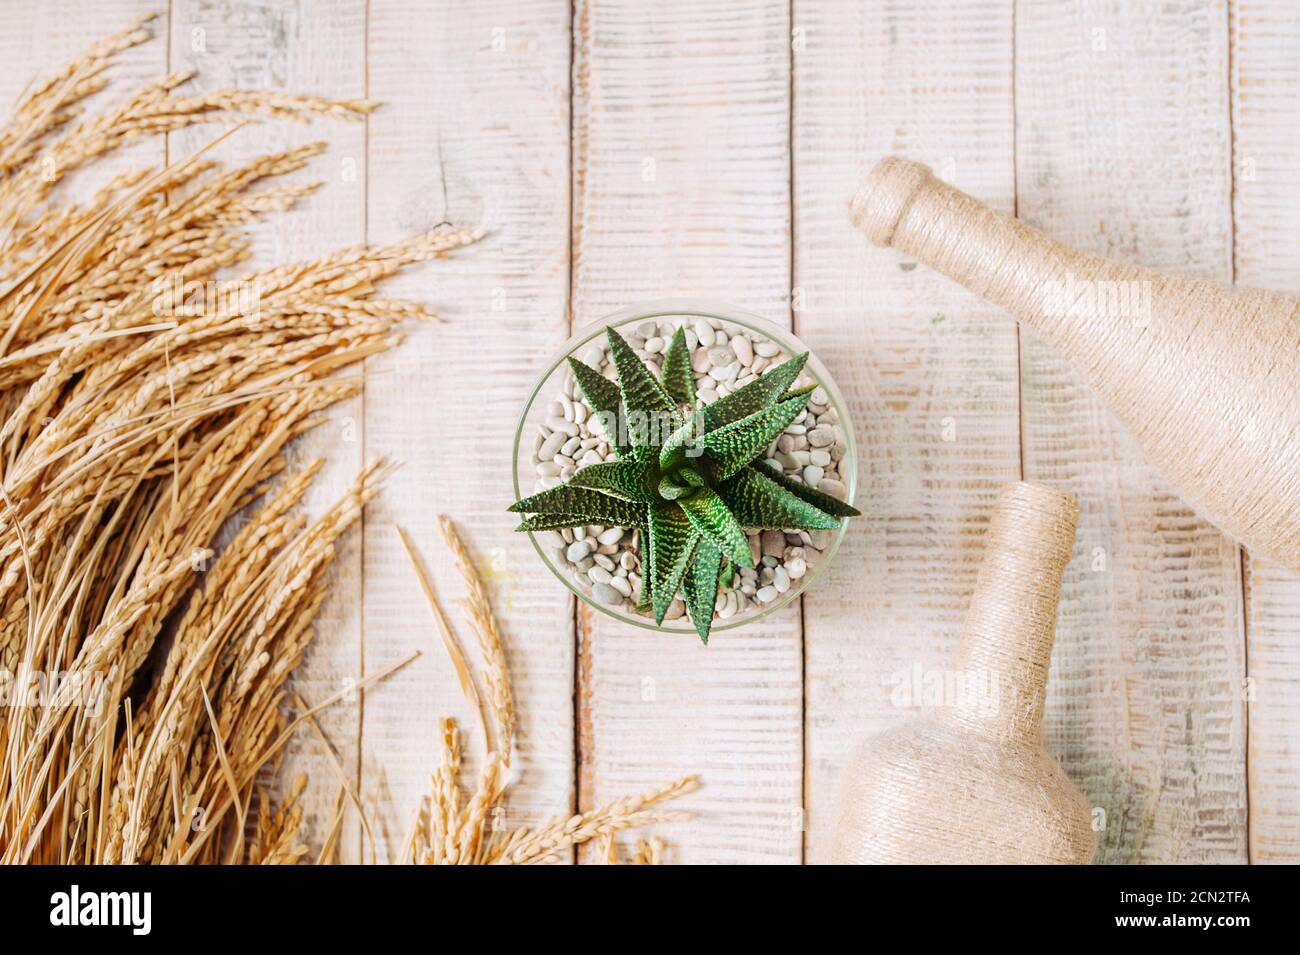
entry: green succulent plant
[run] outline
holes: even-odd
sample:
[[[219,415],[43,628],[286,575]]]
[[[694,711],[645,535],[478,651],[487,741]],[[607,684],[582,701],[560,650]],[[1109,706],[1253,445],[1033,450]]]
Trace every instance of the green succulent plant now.
[[[769,370],[745,386],[696,411],[694,376],[683,327],[678,327],[665,354],[659,380],[612,327],[606,332],[617,375],[617,384],[570,356],[569,366],[617,460],[584,466],[564,483],[514,503],[509,510],[532,515],[516,528],[520,531],[542,531],[590,525],[613,525],[638,529],[645,557],[640,609],[650,608],[659,625],[678,591],[684,591],[687,610],[700,638],[707,644],[718,589],[728,566],[754,566],[744,529],[836,529],[841,518],[861,513],[849,505],[788,476],[759,459],[807,405],[813,387],[790,389],[808,359],[807,352]]]

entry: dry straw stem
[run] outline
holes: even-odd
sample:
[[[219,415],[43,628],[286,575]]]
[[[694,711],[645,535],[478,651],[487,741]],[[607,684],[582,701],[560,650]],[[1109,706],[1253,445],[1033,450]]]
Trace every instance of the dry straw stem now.
[[[484,730],[486,751],[474,789],[467,794],[460,789],[462,758],[459,735],[453,719],[443,718],[440,723],[439,763],[432,775],[430,792],[420,800],[405,850],[405,861],[416,864],[527,864],[557,861],[576,846],[598,839],[600,861],[618,861],[614,837],[621,830],[655,823],[690,819],[689,813],[659,810],[658,806],[698,788],[698,779],[690,775],[642,796],[618,800],[591,812],[558,816],[536,828],[509,829],[499,824],[506,816],[505,798],[509,779],[510,755],[517,723],[503,639],[485,587],[466,546],[448,516],[438,516],[439,529],[467,588],[468,598],[463,607],[466,619],[477,636],[484,666],[482,681],[490,690],[490,705],[482,708],[473,675],[410,538],[402,529],[396,529],[433,611],[470,706],[490,725]],[[659,840],[640,840],[632,858],[637,864],[660,864],[665,849]]]
[[[265,268],[226,286],[255,294],[211,295],[219,272],[239,265],[249,253],[241,228],[304,199],[313,187],[281,181],[322,151],[319,143],[261,157],[225,171],[201,153],[169,167],[119,174],[85,202],[58,204],[57,184],[132,140],[206,122],[231,122],[247,117],[357,119],[373,105],[240,90],[189,95],[182,76],[164,77],[96,115],[82,115],[83,100],[104,87],[113,56],[150,38],[142,20],[32,87],[0,132],[0,673],[9,675],[0,727],[0,861],[51,863],[234,862],[283,863],[334,856],[341,814],[355,794],[345,785],[318,852],[309,854],[301,782],[275,786],[275,765],[294,729],[330,700],[289,715],[288,679],[308,647],[338,543],[377,492],[388,469],[372,463],[335,505],[310,524],[296,510],[319,464],[290,470],[285,453],[293,439],[321,422],[324,408],[356,392],[359,381],[335,373],[397,344],[403,321],[433,317],[425,307],[376,297],[375,283],[411,263],[444,256],[478,238],[478,232],[443,229],[379,249],[350,248],[310,261]],[[230,542],[213,556],[223,527]]]

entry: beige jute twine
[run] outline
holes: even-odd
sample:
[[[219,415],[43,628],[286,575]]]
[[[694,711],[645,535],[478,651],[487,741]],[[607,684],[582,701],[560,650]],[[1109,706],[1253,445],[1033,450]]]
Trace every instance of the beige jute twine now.
[[[1074,499],[1042,485],[1020,482],[1001,489],[986,537],[985,552],[958,653],[950,670],[938,675],[946,691],[936,700],[926,700],[922,715],[861,743],[843,772],[836,822],[834,856],[837,863],[1087,863],[1096,847],[1089,805],[1044,746],[1041,726],[1061,582],[1073,548],[1078,510]]]
[[[1201,515],[1256,551],[1300,572],[1300,295],[1245,288],[1230,289],[1213,282],[1169,275],[1115,262],[1071,248],[1014,219],[1003,217],[968,195],[940,181],[924,165],[892,157],[879,162],[851,203],[851,218],[875,244],[895,248],[927,264],[1012,313],[1066,357],[1143,446],[1148,457],[1170,483]]]

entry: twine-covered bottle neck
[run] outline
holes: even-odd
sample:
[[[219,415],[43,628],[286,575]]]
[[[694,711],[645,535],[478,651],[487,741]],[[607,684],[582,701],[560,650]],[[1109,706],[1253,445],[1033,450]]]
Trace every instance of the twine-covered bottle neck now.
[[[1077,505],[1073,498],[1042,485],[1022,482],[1007,486],[1000,493],[986,537],[985,553],[954,666],[969,691],[959,696],[947,710],[948,717],[976,730],[1003,737],[1036,737],[1040,732],[1062,577],[1072,551],[1077,520]]]

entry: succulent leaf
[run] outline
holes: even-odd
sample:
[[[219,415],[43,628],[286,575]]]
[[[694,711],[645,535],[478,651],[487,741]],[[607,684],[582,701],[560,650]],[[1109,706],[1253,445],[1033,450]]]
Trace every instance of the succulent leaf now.
[[[656,498],[648,484],[648,465],[635,459],[592,464],[579,469],[569,480],[566,486],[595,489],[636,503],[652,503]]]
[[[612,327],[607,329],[607,338],[618,376],[627,429],[639,460],[648,460],[651,448],[657,450],[661,442],[656,441],[662,422],[667,421],[674,430],[682,425],[682,416],[675,402],[622,337]]]
[[[784,489],[813,505],[826,513],[836,517],[845,517],[860,516],[861,512],[852,506],[824,492],[812,488],[803,482],[794,480],[786,476],[783,471],[762,461],[755,461],[749,466],[780,485]]]
[[[711,489],[703,487],[677,500],[691,524],[696,528],[723,554],[742,566],[752,567],[754,563],[745,533],[722,499]]]
[[[682,580],[688,613],[703,643],[707,645],[718,591],[722,558],[721,551],[706,537],[700,540],[690,569]]]
[[[809,353],[803,353],[765,372],[754,381],[702,409],[705,432],[713,431],[774,405],[780,399],[805,366]]]
[[[718,490],[736,520],[746,527],[769,529],[781,529],[791,527],[810,529],[837,529],[840,523],[835,517],[790,492],[754,468],[744,468]]]
[[[681,508],[671,503],[665,502],[648,508],[650,550],[649,575],[652,607],[656,623],[661,625],[670,604],[681,586],[682,578],[688,567],[701,534],[687,519]]]
[[[662,446],[659,453],[659,465],[661,470],[667,472],[675,471],[687,463],[691,456],[690,451],[698,448],[696,437],[703,427],[703,419],[701,413],[697,412],[687,416],[683,424],[672,433]]]
[[[695,382],[691,361],[691,355],[686,340],[684,326],[679,326],[674,333],[670,344],[664,354],[661,376],[661,381],[665,390],[677,404],[694,407],[696,400]]]
[[[698,442],[703,448],[716,481],[724,481],[738,472],[759,455],[790,425],[807,404],[809,395],[800,395],[757,412],[702,436]]]
[[[527,519],[518,525],[515,530],[521,532],[534,532],[563,529],[589,525],[591,521],[586,515],[558,513],[556,514],[539,514]]]
[[[629,502],[594,489],[563,484],[517,502],[508,509],[514,512],[541,514],[565,514],[583,516],[588,524],[611,524],[626,527],[631,527],[644,520],[645,505]]]
[[[651,599],[652,581],[649,573],[652,557],[652,542],[649,532],[648,515],[650,508],[647,506],[645,519],[638,527],[640,548],[642,555],[641,567],[642,571],[642,581],[639,589],[636,593],[635,608],[638,612],[645,612],[651,608]]]
[[[617,385],[598,371],[571,357],[568,364],[587,403],[592,407],[597,425],[620,459],[631,455],[631,444],[626,442],[620,443],[619,427],[621,403],[621,396]]]

